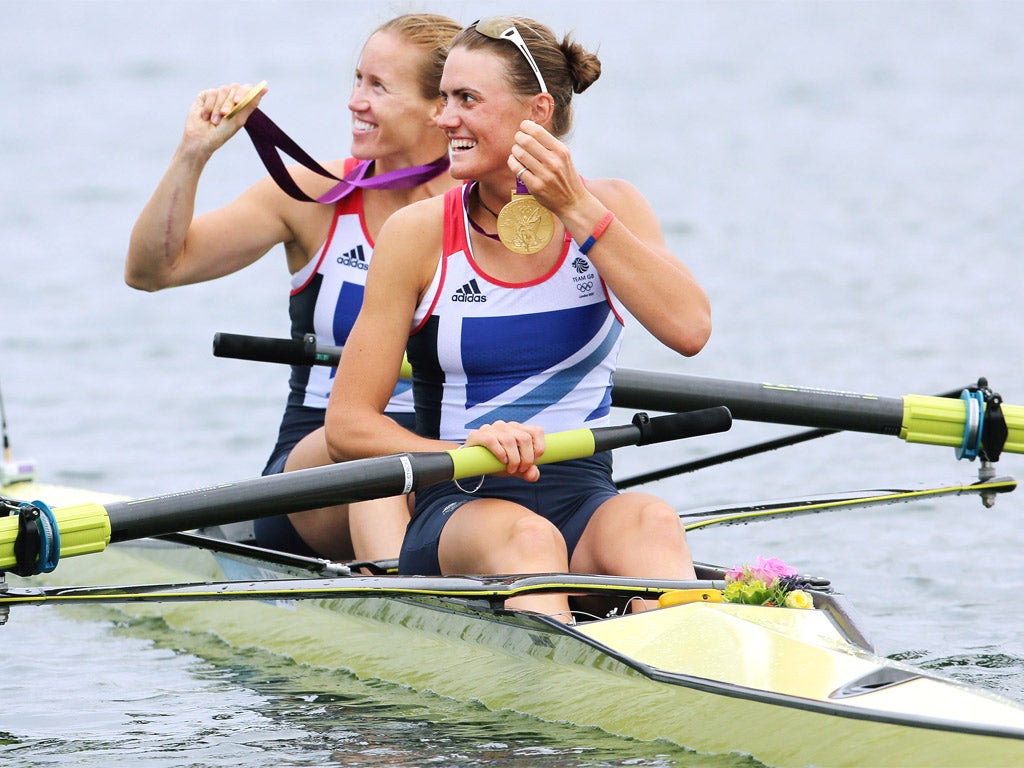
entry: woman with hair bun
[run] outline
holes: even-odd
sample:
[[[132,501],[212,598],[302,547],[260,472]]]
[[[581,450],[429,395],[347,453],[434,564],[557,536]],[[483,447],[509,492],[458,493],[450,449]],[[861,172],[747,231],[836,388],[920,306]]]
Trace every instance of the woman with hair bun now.
[[[699,352],[711,335],[709,300],[687,267],[668,250],[657,219],[644,197],[625,180],[581,178],[562,139],[572,125],[572,95],[586,90],[601,74],[599,58],[567,37],[559,42],[549,29],[527,18],[485,18],[464,29],[451,44],[440,85],[445,106],[437,124],[448,136],[452,175],[466,184],[397,212],[382,230],[369,276],[363,310],[346,345],[327,411],[328,448],[335,460],[414,451],[448,450],[463,444],[485,446],[508,467],[505,474],[420,489],[400,557],[400,571],[413,574],[578,572],[656,578],[692,578],[695,571],[675,509],[652,494],[616,491],[609,454],[537,467],[547,432],[606,424],[610,413],[611,383],[621,339],[624,309],[664,344],[686,357]],[[382,415],[406,346],[414,374],[415,434]],[[509,605],[571,620],[565,594],[517,596]]]

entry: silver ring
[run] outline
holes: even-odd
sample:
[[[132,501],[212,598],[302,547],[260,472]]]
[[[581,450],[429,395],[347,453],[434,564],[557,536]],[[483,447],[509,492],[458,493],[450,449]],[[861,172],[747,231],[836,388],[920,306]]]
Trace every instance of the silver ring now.
[[[521,177],[523,173],[527,171],[527,168],[524,166],[517,172],[516,177],[517,181],[521,181]]]

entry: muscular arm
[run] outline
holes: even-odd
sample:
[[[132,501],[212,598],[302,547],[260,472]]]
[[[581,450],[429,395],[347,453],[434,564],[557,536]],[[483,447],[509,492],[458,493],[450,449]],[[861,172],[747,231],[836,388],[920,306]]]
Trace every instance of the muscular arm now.
[[[333,385],[326,417],[326,432],[329,454],[336,461],[410,451],[450,450],[454,444],[419,437],[382,414],[397,381],[416,305],[429,284],[441,252],[441,200],[436,198],[404,208],[387,220],[378,237],[368,275],[362,308],[347,340]]]
[[[563,221],[578,242],[583,243],[607,211],[614,211],[616,218],[589,251],[587,257],[593,262],[616,296],[636,319],[665,345],[686,356],[693,356],[704,347],[711,333],[710,303],[705,293],[689,269],[669,251],[659,224],[650,206],[637,190],[627,183],[619,180],[601,180],[594,183],[594,191],[585,202],[570,210]]]
[[[702,349],[711,334],[710,305],[707,296],[687,267],[669,251],[657,219],[649,204],[635,187],[621,180],[599,179],[584,183],[575,169],[568,148],[536,123],[527,120],[518,132],[509,165],[513,171],[526,166],[530,172],[525,176],[531,192],[557,215],[578,243],[583,243],[608,211],[612,211],[616,218],[587,254],[615,294],[632,315],[665,345],[686,356],[694,355]]]
[[[259,103],[258,98],[230,119],[222,119],[236,100],[247,92],[246,86],[226,86],[216,90],[204,91],[190,107],[183,136],[167,170],[139,217],[131,234],[125,268],[125,280],[132,287],[149,291],[213,279],[238,270],[258,259],[274,245],[291,239],[281,214],[282,196],[270,179],[262,180],[225,207],[194,218],[195,198],[201,174],[213,153],[236,133]]]

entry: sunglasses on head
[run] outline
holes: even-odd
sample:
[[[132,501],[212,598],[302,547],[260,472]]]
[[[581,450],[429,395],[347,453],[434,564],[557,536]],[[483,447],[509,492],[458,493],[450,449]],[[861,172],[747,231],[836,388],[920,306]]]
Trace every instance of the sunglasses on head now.
[[[522,53],[537,78],[541,93],[548,93],[545,82],[538,66],[527,45],[515,25],[509,17],[492,17],[476,21],[473,25],[477,31],[487,37],[497,40],[507,40],[513,43]]]

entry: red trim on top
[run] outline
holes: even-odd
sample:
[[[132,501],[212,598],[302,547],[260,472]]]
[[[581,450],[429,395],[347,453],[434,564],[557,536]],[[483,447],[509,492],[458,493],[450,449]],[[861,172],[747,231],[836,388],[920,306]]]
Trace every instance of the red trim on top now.
[[[445,194],[445,203],[443,233],[443,253],[447,255],[461,251],[469,252],[470,247],[465,218],[468,215],[465,210],[465,197],[471,189],[471,184],[466,183],[461,187],[449,189]],[[449,222],[455,222],[456,226],[448,227]]]
[[[500,280],[486,273],[475,260],[470,241],[466,229],[466,219],[468,215],[464,203],[460,200],[461,216],[452,217],[459,222],[459,234],[468,262],[475,273],[492,284],[502,287],[511,288],[523,288],[538,285],[550,279],[562,266],[569,252],[569,247],[572,241],[570,233],[566,230],[564,236],[562,251],[554,266],[548,272],[534,280],[521,283],[511,283]],[[471,185],[465,185],[459,190],[468,195],[471,189]]]
[[[368,229],[365,217],[365,208],[363,204],[363,189],[356,189],[347,196],[338,202],[342,209],[342,214],[357,214],[363,234],[371,248],[375,247],[374,239]]]
[[[432,315],[443,291],[442,290],[445,283],[447,268],[447,256],[442,254],[440,265],[441,272],[438,283],[438,288],[422,321],[410,331],[410,336],[414,335],[420,332]]]
[[[604,279],[599,276],[599,279],[608,305],[614,315],[621,325],[625,328],[625,323],[624,319],[615,305],[610,292],[606,284]]]
[[[465,229],[464,225],[454,228],[443,226],[443,233],[442,252],[440,256],[440,274],[437,289],[428,309],[424,316],[423,321],[412,329],[410,336],[416,334],[421,330],[432,315],[442,293],[447,270],[447,259],[449,254],[457,252],[463,248],[466,242]],[[465,186],[452,188],[444,193],[444,219],[446,223],[454,217],[458,220],[455,211],[461,211],[463,206],[461,194]]]
[[[363,188],[356,188],[337,203],[341,206],[341,213],[358,215],[361,228],[364,236],[372,249],[376,245],[368,229],[365,218]],[[347,158],[343,170],[343,175],[350,173],[360,161],[355,158]]]

